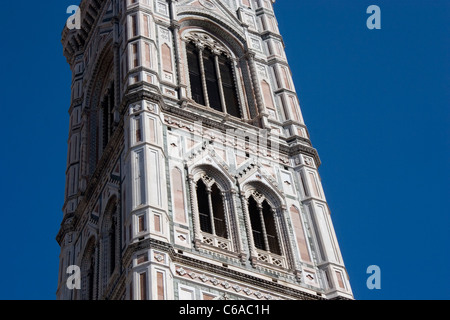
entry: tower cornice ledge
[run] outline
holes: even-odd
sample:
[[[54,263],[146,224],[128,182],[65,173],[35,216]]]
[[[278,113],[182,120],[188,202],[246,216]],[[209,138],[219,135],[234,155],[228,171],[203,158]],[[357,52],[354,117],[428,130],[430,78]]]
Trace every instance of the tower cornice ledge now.
[[[293,296],[297,299],[302,300],[325,300],[320,292],[316,295],[297,289],[266,280],[262,278],[244,273],[225,267],[223,267],[190,257],[189,257],[177,252],[171,244],[154,239],[146,239],[130,245],[125,251],[123,259],[123,266],[125,267],[130,264],[133,254],[142,250],[152,248],[167,253],[172,261],[172,262],[207,272],[210,272],[222,277],[229,278],[263,288],[268,291],[283,295]]]
[[[64,54],[68,62],[71,63],[75,55],[79,52],[83,50],[84,46],[88,41],[91,36],[93,31],[97,25],[97,21],[101,15],[102,12],[107,1],[95,0],[82,0],[79,7],[81,19],[80,24],[81,28],[71,30],[65,26],[62,32],[62,40],[61,40],[64,50]]]

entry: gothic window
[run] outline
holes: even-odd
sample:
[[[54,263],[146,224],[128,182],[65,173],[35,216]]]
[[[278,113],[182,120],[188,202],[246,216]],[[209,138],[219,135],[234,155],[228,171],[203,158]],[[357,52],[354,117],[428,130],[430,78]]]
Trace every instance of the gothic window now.
[[[188,38],[188,42],[186,48],[192,99],[199,104],[204,105],[220,112],[223,112],[239,118],[242,116],[238,98],[238,93],[234,78],[234,70],[232,60],[227,52],[211,38],[205,35],[200,36],[195,34]]]
[[[191,95],[193,100],[199,104],[205,105],[205,102],[203,92],[201,76],[199,60],[198,53],[194,44],[190,42],[187,47],[187,52],[189,71],[189,76],[191,87]]]
[[[209,99],[210,107],[218,111],[223,112],[223,108],[222,104],[219,90],[219,86],[218,75],[216,71],[215,56],[210,49],[206,48],[203,52],[204,76],[206,81],[207,93]]]
[[[233,72],[233,68],[230,60],[225,57],[227,56],[221,55],[219,58],[219,62],[220,74],[223,88],[223,92],[225,99],[226,108],[228,113],[232,115],[241,118],[241,112],[239,106],[239,102],[237,97],[237,93],[234,81]]]
[[[238,225],[234,201],[235,193],[231,181],[224,175],[222,171],[212,166],[206,165],[202,165],[189,170],[189,194],[191,201],[191,208],[193,213],[194,239],[195,246],[200,246],[208,250],[216,251],[217,249],[232,255],[236,252],[240,250],[240,243],[238,237],[237,225]]]
[[[248,200],[248,208],[254,241],[255,247],[260,250],[267,251],[281,256],[281,251],[275,219],[275,212],[266,199],[258,203],[252,195]]]
[[[201,178],[197,183],[197,200],[201,231],[210,234],[223,238],[228,239],[228,234],[226,226],[223,198],[220,190],[215,183],[209,189]]]

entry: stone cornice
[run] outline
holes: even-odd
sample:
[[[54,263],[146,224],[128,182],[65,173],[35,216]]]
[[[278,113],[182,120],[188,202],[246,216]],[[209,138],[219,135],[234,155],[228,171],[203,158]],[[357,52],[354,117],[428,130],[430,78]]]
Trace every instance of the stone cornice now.
[[[226,132],[227,129],[232,129],[241,128],[244,130],[248,130],[251,132],[260,128],[254,126],[246,123],[241,120],[235,120],[229,117],[227,122],[215,120],[211,117],[200,117],[192,112],[192,109],[198,109],[193,104],[187,104],[191,107],[186,108],[182,108],[164,105],[163,109],[170,114],[177,116],[192,123],[201,120],[203,125],[207,128],[216,129]],[[279,149],[281,153],[290,156],[294,156],[303,153],[314,158],[314,159],[319,167],[321,163],[317,150],[310,146],[310,142],[309,139],[298,137],[294,144],[292,139],[288,141],[284,138],[280,137],[281,140],[284,140],[285,144],[280,144]],[[270,137],[268,141],[270,147]],[[226,124],[229,121],[231,125]],[[204,112],[203,108],[201,111]]]
[[[104,7],[108,1],[96,0],[82,0],[80,4],[79,9],[81,13],[81,29],[77,30],[78,29],[69,30],[66,25],[63,30],[61,43],[62,42],[64,50],[64,54],[69,62],[73,59],[74,55],[83,49],[85,44],[87,43],[94,29],[93,27],[97,25],[97,22]]]
[[[213,273],[219,276],[232,279],[236,281],[240,281],[252,285],[263,288],[268,291],[283,295],[289,296],[299,300],[324,300],[324,298],[319,295],[315,295],[305,292],[300,289],[296,289],[282,285],[272,281],[270,281],[225,267],[210,263],[190,257],[177,252],[171,244],[153,239],[148,239],[129,245],[125,251],[123,257],[123,266],[128,266],[131,262],[133,254],[141,250],[153,248],[168,254],[172,262],[207,272]]]

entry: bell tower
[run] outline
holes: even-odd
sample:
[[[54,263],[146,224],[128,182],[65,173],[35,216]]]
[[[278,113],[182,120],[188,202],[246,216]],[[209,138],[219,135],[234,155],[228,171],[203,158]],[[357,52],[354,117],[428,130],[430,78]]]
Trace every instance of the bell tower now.
[[[56,238],[61,248],[57,299],[203,300],[224,299],[280,300],[290,299],[354,299],[319,176],[320,159],[312,144],[304,121],[273,8],[274,0],[82,0],[80,6],[80,29],[63,29],[62,40],[65,55],[72,71],[72,79],[65,200],[61,228]],[[80,267],[80,289],[68,289],[68,266]]]

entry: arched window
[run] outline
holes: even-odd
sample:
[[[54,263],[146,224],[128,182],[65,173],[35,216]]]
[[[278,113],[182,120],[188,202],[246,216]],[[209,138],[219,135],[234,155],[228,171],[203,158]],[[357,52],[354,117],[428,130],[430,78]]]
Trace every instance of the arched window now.
[[[197,103],[231,115],[240,118],[242,117],[234,75],[233,62],[227,51],[212,38],[204,34],[201,35],[193,34],[187,37],[188,41],[186,47],[188,68],[192,99]]]
[[[284,217],[284,212],[281,197],[265,184],[258,182],[253,182],[242,187],[242,202],[247,230],[247,235],[249,240],[250,258],[253,264],[263,263],[265,266],[285,269],[292,265],[292,254],[290,246],[289,238],[285,231],[287,227]]]
[[[222,194],[216,183],[214,183],[209,189],[202,179],[197,182],[197,201],[200,224],[201,231],[216,236],[223,238],[228,239],[228,233],[226,225],[224,206]]]
[[[189,76],[191,88],[191,95],[193,100],[199,104],[205,105],[205,101],[203,92],[200,66],[198,52],[195,45],[192,43],[188,43],[187,48],[187,53],[189,72]]]
[[[233,187],[233,183],[221,170],[209,165],[202,165],[188,170],[189,185],[194,232],[194,237],[193,241],[196,247],[202,247],[207,250],[218,251],[233,255],[240,250],[241,246],[239,239],[237,228],[238,224],[234,201],[235,193]]]
[[[259,204],[252,195],[248,200],[248,210],[250,217],[251,224],[255,247],[258,249],[270,252],[278,255],[282,255],[275,219],[275,213],[269,203],[265,199]]]

